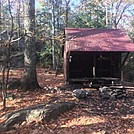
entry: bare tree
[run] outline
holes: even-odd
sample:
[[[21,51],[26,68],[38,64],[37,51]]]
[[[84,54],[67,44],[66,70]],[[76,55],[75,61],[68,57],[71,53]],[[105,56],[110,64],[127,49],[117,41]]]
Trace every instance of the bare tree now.
[[[2,11],[1,6],[2,8],[2,2],[0,0],[0,31],[1,29],[1,22],[2,24],[1,19],[1,15]]]
[[[114,28],[117,29],[119,25],[121,20],[122,20],[124,16],[126,16],[134,10],[132,6],[133,4],[134,3],[130,1],[116,0],[108,0],[107,3],[104,3],[102,4],[106,7],[105,8],[109,10],[109,12],[107,16],[106,17],[107,20],[109,20],[109,26],[110,28]],[[109,15],[109,19],[108,17]]]
[[[11,20],[11,25],[10,34],[7,35],[8,38],[7,41],[5,41],[3,45],[6,46],[5,57],[3,61],[2,74],[2,90],[3,88],[2,93],[3,105],[3,109],[7,108],[6,107],[6,98],[8,86],[9,84],[8,85],[9,79],[10,63],[11,49],[11,45],[12,41],[13,31],[14,25],[13,18],[11,10],[11,5],[10,0],[8,0],[8,8]]]
[[[54,40],[55,36],[55,2],[56,1],[52,0],[52,59],[53,65],[53,69],[54,71],[56,67],[55,63],[56,65],[55,60],[55,38]]]

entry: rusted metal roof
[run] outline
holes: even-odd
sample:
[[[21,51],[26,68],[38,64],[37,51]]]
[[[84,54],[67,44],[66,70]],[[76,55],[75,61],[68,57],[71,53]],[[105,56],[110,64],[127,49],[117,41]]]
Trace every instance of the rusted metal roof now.
[[[66,53],[68,51],[113,51],[130,52],[134,51],[134,43],[132,43],[129,37],[125,32],[125,31],[117,29],[98,29],[80,28],[65,28],[66,40],[65,49]]]

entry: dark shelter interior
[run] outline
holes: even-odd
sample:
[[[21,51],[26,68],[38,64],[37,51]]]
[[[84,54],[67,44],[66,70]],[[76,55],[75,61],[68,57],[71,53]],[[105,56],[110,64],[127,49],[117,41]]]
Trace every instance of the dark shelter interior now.
[[[67,55],[68,59],[68,79],[80,79],[85,78],[102,77],[107,77],[116,78],[120,78],[121,72],[120,73],[121,61],[121,53],[119,52],[84,52],[76,51],[67,52],[69,53]]]

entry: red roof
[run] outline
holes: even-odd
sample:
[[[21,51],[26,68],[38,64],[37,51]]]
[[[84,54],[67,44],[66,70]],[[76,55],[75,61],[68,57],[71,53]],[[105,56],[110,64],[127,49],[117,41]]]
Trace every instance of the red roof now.
[[[69,51],[122,51],[120,52],[134,51],[134,43],[132,43],[129,37],[125,32],[125,31],[117,29],[98,29],[80,28],[66,28],[65,30],[66,38],[66,42],[65,46],[66,52]]]

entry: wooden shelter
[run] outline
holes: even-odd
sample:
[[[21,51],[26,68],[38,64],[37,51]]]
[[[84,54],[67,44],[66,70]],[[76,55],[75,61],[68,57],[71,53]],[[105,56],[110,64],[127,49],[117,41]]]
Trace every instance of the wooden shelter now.
[[[122,73],[122,69],[127,58],[130,52],[134,51],[134,45],[131,41],[127,34],[123,31],[118,29],[99,29],[79,28],[65,28],[65,33],[66,39],[64,47],[64,74],[65,82],[85,82],[85,81],[89,82],[89,83],[94,81],[92,80],[98,80],[96,81],[104,80],[112,82],[115,80],[120,80],[123,78]],[[122,53],[126,53],[126,55],[122,60]]]

